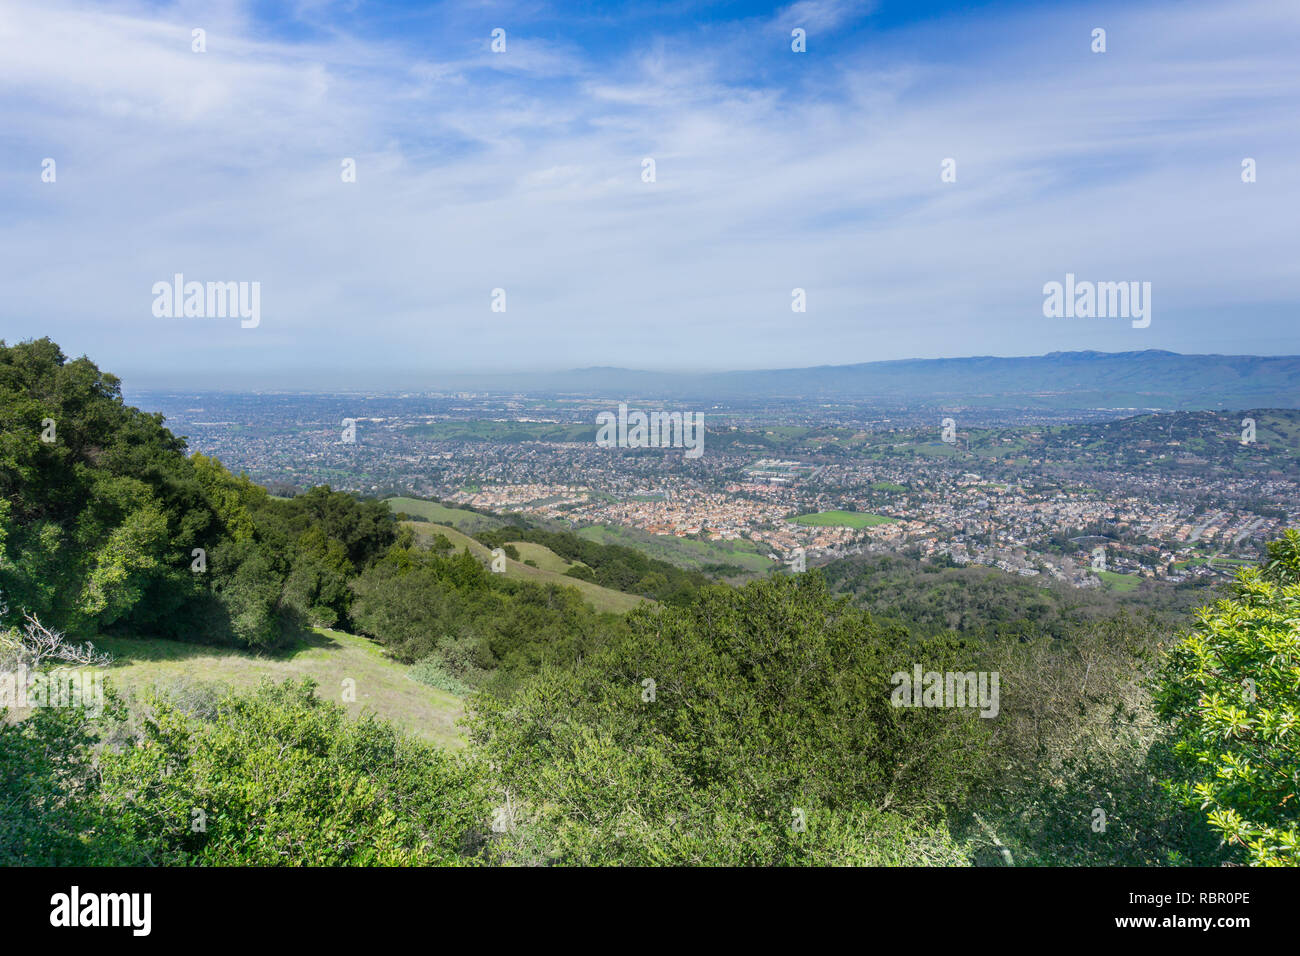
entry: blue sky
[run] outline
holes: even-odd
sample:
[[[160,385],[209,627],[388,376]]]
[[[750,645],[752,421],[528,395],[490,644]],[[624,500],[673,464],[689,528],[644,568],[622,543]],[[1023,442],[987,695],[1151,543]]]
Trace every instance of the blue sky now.
[[[1290,0],[1103,4],[890,2],[544,4],[540,3],[165,3],[5,0],[0,26],[0,338],[48,336],[138,385],[381,385],[401,373],[615,366],[668,369],[783,367],[915,357],[1143,349],[1258,354],[1300,354],[1300,123],[1300,5]],[[1121,319],[1045,319],[1042,286],[1070,272],[1085,280],[1151,282],[1152,324],[1140,329]],[[179,272],[188,280],[260,282],[261,322],[154,316],[152,286]],[[807,30],[807,53],[791,52],[792,28]],[[807,312],[790,311],[793,288],[806,289]],[[1243,158],[1256,160],[1258,182],[1241,182]],[[356,160],[357,182],[341,181],[342,159]],[[206,30],[206,53],[192,52],[192,29]],[[507,31],[504,54],[489,48],[496,27]],[[1106,30],[1107,52],[1091,52],[1096,27]],[[41,182],[43,159],[56,160],[56,181]],[[506,289],[506,312],[490,310],[495,288]],[[956,182],[939,179],[946,158],[956,160]],[[655,159],[656,182],[642,182],[644,158]]]

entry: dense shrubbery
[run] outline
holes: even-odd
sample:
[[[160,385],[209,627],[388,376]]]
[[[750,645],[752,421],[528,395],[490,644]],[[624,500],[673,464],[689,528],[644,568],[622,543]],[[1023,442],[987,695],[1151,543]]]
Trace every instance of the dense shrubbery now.
[[[164,428],[160,417],[123,405],[118,378],[100,372],[87,358],[68,361],[53,343],[47,339],[0,348],[0,590],[12,606],[35,613],[43,622],[77,636],[112,630],[266,647],[301,625],[346,623],[351,597],[348,582],[395,541],[395,520],[382,505],[318,487],[290,501],[273,500],[266,491],[203,455],[185,456],[185,443]]]
[[[986,838],[985,858],[991,858],[994,844],[1010,849],[1016,863],[1034,865],[1214,865],[1228,858],[1202,816],[1169,800],[1162,786],[1171,769],[1169,734],[1157,720],[1144,678],[1158,655],[1161,633],[1148,625],[1123,616],[1078,627],[1061,640],[1046,636],[999,640],[988,645],[988,665],[1001,673],[1002,710],[994,724],[989,758],[997,770],[972,806],[966,832]]]
[[[397,546],[353,582],[355,594],[352,615],[360,631],[381,641],[399,661],[422,661],[426,673],[440,672],[459,683],[475,687],[488,686],[498,692],[547,663],[568,664],[623,627],[619,616],[595,612],[575,590],[492,575],[468,551],[446,554]]]
[[[856,557],[833,562],[822,569],[833,592],[845,594],[879,619],[896,621],[917,632],[934,633],[948,629],[983,640],[1031,638],[1046,634],[1060,639],[1125,612],[1144,620],[1149,627],[1182,624],[1190,610],[1206,599],[1207,588],[1196,582],[1188,590],[1162,589],[1133,596],[1116,595],[1106,591],[1084,591],[1053,582],[1031,581],[990,568],[947,566],[894,555]]]
[[[705,590],[689,609],[634,610],[628,630],[573,667],[546,667],[508,700],[480,698],[471,737],[497,771],[517,824],[497,849],[514,862],[764,864],[869,862],[897,858],[951,862],[962,858],[943,826],[941,807],[966,795],[983,771],[978,756],[985,731],[971,710],[891,707],[891,674],[919,662],[939,671],[970,657],[959,642],[914,642],[905,635],[881,631],[862,613],[832,599],[815,575]],[[913,840],[918,845],[912,857],[902,847]]]
[[[886,622],[922,637],[950,633],[978,640],[980,668],[1000,672],[1002,711],[992,725],[987,760],[995,769],[974,799],[955,811],[958,832],[976,846],[980,862],[999,862],[1008,854],[1018,863],[1040,865],[1212,865],[1235,856],[1206,825],[1204,815],[1169,800],[1163,785],[1174,768],[1168,729],[1159,723],[1145,677],[1151,673],[1163,640],[1186,619],[1180,607],[1196,596],[1186,591],[1136,605],[1110,594],[1045,587],[991,569],[946,567],[893,556],[838,561],[824,569],[830,587]]]
[[[922,640],[831,597],[817,572],[706,590],[690,608],[638,609],[622,627],[583,649],[512,669],[514,687],[472,697],[471,747],[461,758],[433,755],[376,722],[353,723],[302,687],[284,687],[190,709],[158,700],[129,720],[101,720],[96,734],[79,711],[40,710],[21,724],[0,728],[0,854],[4,861],[437,863],[918,864],[996,863],[1130,865],[1294,862],[1294,695],[1294,629],[1275,616],[1300,597],[1300,586],[1243,580],[1243,605],[1221,604],[1168,656],[1156,696],[1161,723],[1141,680],[1155,652],[1156,637],[1120,619],[1065,642],[1046,637],[986,644],[944,635]],[[933,671],[997,669],[1002,676],[999,718],[985,721],[968,708],[893,708],[891,676],[916,664]],[[408,573],[478,575],[477,563],[460,556],[429,567],[417,552]],[[1256,681],[1258,697],[1246,707],[1236,703],[1242,673]],[[206,835],[189,829],[185,816],[197,807],[210,815]],[[1188,807],[1161,787],[1170,779]]]
[[[488,831],[489,807],[478,764],[411,740],[376,719],[349,720],[341,707],[320,701],[310,683],[286,684],[220,700],[211,718],[188,713],[174,702],[154,697],[144,714],[129,722],[120,710],[99,719],[96,735],[81,709],[43,709],[17,725],[0,726],[0,864],[85,865],[446,865],[474,860]],[[106,742],[98,751],[92,745],[98,737]]]
[[[0,719],[0,866],[29,865],[78,865],[111,861],[114,852],[100,849],[101,816],[97,811],[98,778],[92,757],[99,721],[90,721],[83,710],[66,708],[37,709],[21,723],[13,724]]]
[[[1190,807],[1208,810],[1209,825],[1232,846],[1242,848],[1252,864],[1300,866],[1300,634],[1300,534],[1289,530],[1283,539],[1271,544],[1265,568],[1241,570],[1231,597],[1201,611],[1192,631],[1174,647],[1161,669],[1156,698],[1158,714],[1172,726],[1177,767],[1171,791]]]
[[[471,751],[455,758],[412,743],[376,721],[353,722],[302,685],[286,685],[191,708],[156,697],[142,713],[102,718],[95,737],[80,710],[46,710],[0,732],[0,790],[12,795],[0,833],[0,852],[8,861],[231,864],[504,863],[965,863],[968,858],[943,821],[942,804],[963,797],[983,773],[977,758],[983,729],[969,711],[891,708],[889,674],[918,660],[939,669],[969,656],[960,642],[915,643],[903,633],[878,631],[864,615],[829,597],[816,577],[763,581],[741,591],[710,589],[692,609],[636,612],[630,625],[577,661],[546,663],[511,696],[479,695]],[[651,700],[642,699],[650,673],[661,675]],[[21,823],[40,818],[35,840]]]

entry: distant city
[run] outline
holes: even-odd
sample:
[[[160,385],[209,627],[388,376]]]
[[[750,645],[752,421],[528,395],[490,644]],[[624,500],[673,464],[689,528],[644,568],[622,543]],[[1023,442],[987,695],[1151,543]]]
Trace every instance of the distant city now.
[[[698,409],[705,419],[705,454],[693,460],[669,448],[600,448],[595,441],[597,416],[610,404],[592,396],[446,392],[352,395],[142,392],[127,397],[147,410],[161,412],[190,445],[285,496],[320,483],[374,497],[407,496],[434,499],[617,539],[697,541],[691,563],[711,563],[742,576],[778,567],[798,551],[810,565],[858,554],[893,553],[959,565],[987,565],[1012,574],[1088,588],[1135,589],[1144,582],[1176,584],[1226,579],[1300,513],[1300,413],[1289,411],[1201,412],[867,407],[844,401],[714,402]],[[638,408],[657,409],[664,404],[649,397],[629,401]]]

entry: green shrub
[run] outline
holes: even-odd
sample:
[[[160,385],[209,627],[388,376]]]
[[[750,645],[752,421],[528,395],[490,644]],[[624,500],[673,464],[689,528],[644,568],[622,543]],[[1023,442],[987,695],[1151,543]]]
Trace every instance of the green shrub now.
[[[1172,727],[1181,764],[1169,787],[1179,799],[1206,812],[1208,822],[1230,846],[1239,847],[1255,865],[1300,865],[1300,676],[1300,534],[1289,530],[1283,539],[1271,544],[1265,569],[1241,569],[1230,597],[1200,611],[1194,628],[1171,650],[1160,671],[1156,700],[1158,713]]]

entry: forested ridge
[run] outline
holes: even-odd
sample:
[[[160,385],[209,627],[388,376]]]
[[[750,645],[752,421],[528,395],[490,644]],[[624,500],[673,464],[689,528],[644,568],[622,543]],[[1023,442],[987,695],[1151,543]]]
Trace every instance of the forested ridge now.
[[[1245,571],[1215,604],[1193,615],[1174,605],[1146,613],[1002,587],[992,576],[885,561],[770,577],[736,589],[688,571],[675,575],[631,549],[590,544],[559,532],[504,527],[479,536],[487,544],[534,540],[589,569],[593,580],[660,598],[625,615],[598,614],[572,589],[504,578],[444,540],[423,548],[383,505],[321,487],[284,501],[185,446],[157,417],[124,405],[117,379],[41,340],[0,347],[0,671],[95,660],[88,643],[103,634],[272,649],[305,628],[326,624],[369,636],[422,679],[467,697],[466,748],[446,752],[372,717],[355,720],[308,682],[268,683],[252,693],[196,688],[129,699],[110,692],[105,712],[46,706],[0,721],[0,864],[395,865],[573,864],[1134,865],[1297,864],[1297,687],[1300,682],[1300,535],[1273,542],[1265,566]],[[898,706],[897,675],[924,672],[999,675],[996,714],[962,706]]]

